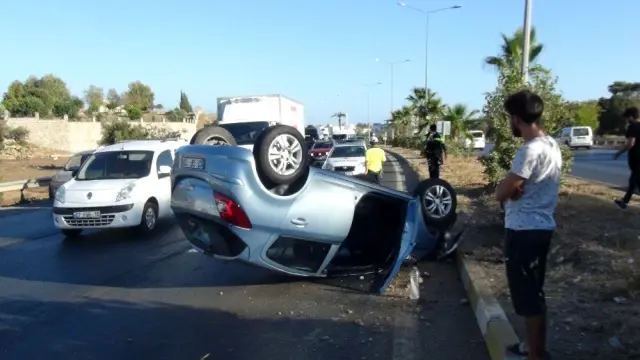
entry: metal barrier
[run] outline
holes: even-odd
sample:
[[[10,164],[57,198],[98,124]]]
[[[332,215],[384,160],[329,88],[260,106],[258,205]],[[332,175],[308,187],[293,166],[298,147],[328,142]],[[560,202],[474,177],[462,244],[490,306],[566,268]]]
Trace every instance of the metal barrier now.
[[[42,178],[33,179],[21,180],[10,182],[0,183],[0,193],[12,191],[22,191],[29,188],[36,188],[41,187],[48,186],[51,181],[52,177],[40,177]]]

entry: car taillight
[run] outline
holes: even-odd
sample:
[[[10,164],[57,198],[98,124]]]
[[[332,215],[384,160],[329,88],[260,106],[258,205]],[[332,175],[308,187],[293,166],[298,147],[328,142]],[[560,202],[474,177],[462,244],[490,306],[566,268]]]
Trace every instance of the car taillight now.
[[[214,192],[214,197],[216,204],[216,206],[221,218],[225,221],[231,224],[241,228],[250,229],[252,225],[247,215],[241,207],[236,202],[229,198]]]

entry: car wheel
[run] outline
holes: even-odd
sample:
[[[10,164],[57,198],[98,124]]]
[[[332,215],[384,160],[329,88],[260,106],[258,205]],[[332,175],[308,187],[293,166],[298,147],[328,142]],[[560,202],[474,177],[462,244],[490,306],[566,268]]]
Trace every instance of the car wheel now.
[[[138,229],[141,233],[146,234],[152,232],[155,228],[157,223],[158,217],[158,207],[155,203],[148,201],[145,205],[142,213],[140,225],[139,224]]]
[[[189,144],[196,145],[203,145],[226,146],[236,146],[237,144],[232,134],[227,130],[223,128],[216,126],[208,126],[201,129],[194,134]]]
[[[301,133],[296,129],[290,126],[284,125],[276,125],[265,130],[258,138],[254,146],[253,152],[259,176],[267,184],[263,184],[268,187],[272,185],[288,185],[294,182],[302,175],[308,171],[308,151],[307,146]]]
[[[434,178],[423,180],[419,184],[414,192],[414,196],[419,198],[425,223],[428,225],[440,228],[446,228],[450,227],[456,218],[457,198],[456,193],[452,186],[447,182],[441,179]]]
[[[81,229],[65,229],[61,230],[62,234],[68,239],[77,239],[81,234],[83,230]]]

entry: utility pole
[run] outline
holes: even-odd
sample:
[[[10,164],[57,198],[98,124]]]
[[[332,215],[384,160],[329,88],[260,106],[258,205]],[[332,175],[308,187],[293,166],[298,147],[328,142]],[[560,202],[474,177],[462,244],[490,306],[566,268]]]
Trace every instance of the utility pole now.
[[[530,47],[531,21],[531,16],[532,0],[525,0],[524,22],[523,31],[523,53],[521,71],[523,80],[525,84],[528,83],[528,71],[529,67]]]

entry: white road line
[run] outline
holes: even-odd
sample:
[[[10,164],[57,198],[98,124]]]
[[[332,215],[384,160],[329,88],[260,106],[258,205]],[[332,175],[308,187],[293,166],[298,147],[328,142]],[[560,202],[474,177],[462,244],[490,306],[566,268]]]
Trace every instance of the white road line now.
[[[419,336],[419,323],[413,308],[418,304],[412,304],[415,306],[401,307],[396,307],[394,312],[393,347],[392,359],[397,360],[402,360],[425,359],[417,352],[422,348],[418,345],[420,341]],[[396,178],[395,185],[397,190],[402,191],[406,191],[406,184],[405,176],[400,165],[395,157],[388,156],[388,162],[392,165]]]

